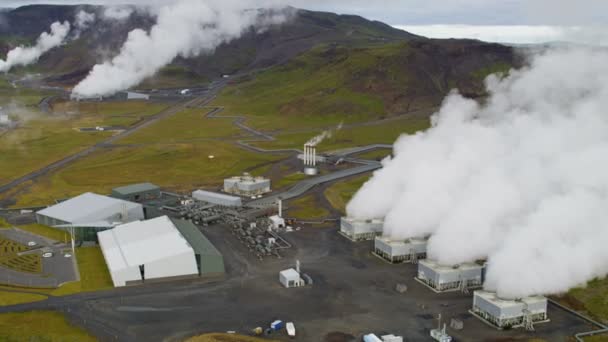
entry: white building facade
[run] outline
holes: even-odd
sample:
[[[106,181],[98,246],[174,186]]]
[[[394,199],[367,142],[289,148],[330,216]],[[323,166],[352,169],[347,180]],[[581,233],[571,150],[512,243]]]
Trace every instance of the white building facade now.
[[[374,252],[375,254],[392,263],[409,262],[414,262],[427,256],[426,255],[427,239],[421,238],[414,238],[402,240],[395,240],[385,237],[380,237],[376,236],[374,240]]]
[[[346,237],[353,241],[370,240],[374,239],[377,236],[381,235],[383,230],[383,219],[363,220],[347,217],[342,217],[340,223],[340,233]]]
[[[482,286],[482,278],[483,266],[475,263],[466,263],[450,266],[442,265],[432,260],[425,259],[418,262],[418,270],[417,279],[437,292],[460,290],[464,291]]]
[[[282,285],[287,288],[298,287],[304,286],[305,284],[304,280],[301,278],[299,272],[292,268],[281,271],[279,274],[279,280]]]
[[[548,321],[547,314],[547,299],[542,296],[533,296],[515,300],[503,299],[499,298],[496,293],[480,290],[474,292],[472,312],[475,316],[484,320],[494,326],[500,329],[523,327],[531,331],[534,324]]]
[[[243,176],[232,177],[224,180],[224,192],[241,196],[254,196],[261,195],[267,193],[271,191],[271,180],[261,177],[254,177],[248,174],[244,174]]]
[[[149,220],[134,222],[118,226],[115,228],[98,233],[99,243],[115,287],[118,287],[150,281],[180,277],[196,277],[199,273],[194,250],[168,217],[164,216]]]

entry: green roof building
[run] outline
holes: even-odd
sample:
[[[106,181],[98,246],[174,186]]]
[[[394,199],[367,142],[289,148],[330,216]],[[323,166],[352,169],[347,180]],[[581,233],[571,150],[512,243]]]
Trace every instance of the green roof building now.
[[[225,271],[223,256],[215,247],[191,221],[176,219],[172,218],[171,220],[175,226],[191,246],[194,251],[199,272],[199,275],[223,274]]]
[[[111,197],[139,203],[147,201],[155,200],[160,199],[161,195],[160,187],[151,183],[140,183],[121,187],[114,188],[111,193]]]

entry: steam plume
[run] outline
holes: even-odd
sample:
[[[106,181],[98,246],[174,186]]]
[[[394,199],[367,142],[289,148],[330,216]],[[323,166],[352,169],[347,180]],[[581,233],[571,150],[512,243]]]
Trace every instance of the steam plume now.
[[[326,139],[331,138],[333,135],[334,131],[335,130],[331,129],[330,130],[326,130],[314,137],[307,141],[306,145],[315,146],[319,145],[322,142]],[[341,130],[343,126],[343,122],[341,122],[336,126],[335,131],[339,131]]]
[[[559,293],[608,272],[608,253],[604,243],[608,240],[608,212],[604,209],[608,203],[608,117],[603,113],[608,105],[608,51],[604,49],[580,48],[552,50],[532,57],[528,68],[512,72],[505,78],[491,76],[485,81],[490,96],[484,106],[452,92],[432,119],[432,128],[425,132],[400,137],[394,146],[394,158],[384,160],[384,166],[360,190],[346,208],[349,215],[362,218],[385,217],[385,234],[397,238],[430,235],[428,257],[447,265],[488,258],[489,266],[485,288],[497,291],[501,297],[514,298],[535,294]]]
[[[95,21],[96,17],[95,13],[89,13],[83,10],[81,10],[76,14],[74,23],[75,29],[74,39],[78,39],[83,31],[89,28],[90,24],[91,24]]]
[[[107,20],[111,20],[122,21],[127,19],[130,17],[134,10],[132,7],[126,6],[110,6],[105,8],[102,14],[103,19]]]
[[[119,54],[110,61],[96,65],[85,79],[74,88],[73,92],[80,96],[101,96],[111,94],[121,90],[127,89],[138,84],[144,79],[154,75],[159,69],[168,64],[177,56],[190,57],[213,51],[218,45],[239,37],[246,30],[255,25],[258,18],[258,12],[244,9],[239,1],[204,0],[182,0],[161,7],[158,11],[157,22],[148,33],[140,29],[131,31]]]
[[[0,72],[8,72],[12,67],[21,65],[23,66],[31,64],[37,61],[41,55],[53,48],[60,45],[66,38],[70,30],[70,25],[67,21],[63,23],[56,22],[51,25],[50,29],[50,33],[44,32],[39,37],[35,46],[29,47],[20,46],[15,48],[8,52],[6,60],[0,60]]]

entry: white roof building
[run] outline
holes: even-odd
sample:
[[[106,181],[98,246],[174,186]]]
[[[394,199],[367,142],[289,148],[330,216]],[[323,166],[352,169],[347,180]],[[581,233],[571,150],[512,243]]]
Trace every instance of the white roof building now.
[[[414,262],[426,256],[427,243],[427,239],[423,238],[397,239],[392,239],[388,237],[376,237],[374,241],[374,253],[379,256],[393,263],[404,262]]]
[[[287,288],[304,286],[304,281],[300,276],[300,275],[295,269],[292,268],[281,271],[279,275],[279,280],[282,285]]]
[[[273,228],[276,229],[281,228],[285,228],[286,224],[285,223],[285,219],[277,215],[273,215],[275,216],[270,216],[269,219],[271,222]]]
[[[366,240],[372,240],[377,236],[382,234],[383,230],[383,219],[371,219],[367,220],[361,219],[357,219],[349,217],[342,217],[340,223],[340,233],[348,238],[353,241]]]
[[[271,183],[270,179],[268,179],[261,177],[254,177],[246,173],[242,176],[228,178],[224,180],[224,190],[225,192],[237,195],[244,196],[260,195],[271,191],[270,188]]]
[[[116,228],[104,231],[98,233],[99,243],[115,287],[138,283],[148,280],[189,276],[197,276],[199,272],[193,248],[168,217],[164,216],[149,220],[133,222],[118,226]]]
[[[548,321],[547,316],[547,299],[542,296],[534,296],[518,299],[505,299],[498,297],[496,293],[482,290],[478,290],[474,292],[472,313],[491,324],[500,329],[520,327],[524,327],[527,329],[532,329],[533,324]]]
[[[432,260],[425,259],[418,262],[418,274],[416,279],[438,292],[454,290],[467,290],[471,288],[480,287],[482,284],[482,278],[483,266],[476,263],[466,263],[455,265],[442,265]]]
[[[85,193],[78,196],[41,210],[36,213],[36,219],[39,224],[61,228],[69,227],[103,229],[111,228],[117,225],[139,220],[144,219],[144,212],[141,204],[92,193]],[[80,240],[91,240],[90,236],[83,230],[79,232]],[[92,231],[92,236],[94,241],[96,231]]]

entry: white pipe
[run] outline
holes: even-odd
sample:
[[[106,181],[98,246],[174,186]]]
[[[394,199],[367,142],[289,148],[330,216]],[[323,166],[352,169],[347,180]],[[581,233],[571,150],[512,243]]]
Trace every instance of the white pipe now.
[[[316,166],[316,147],[313,147],[313,159],[312,163],[313,167]]]
[[[278,199],[278,216],[281,217],[282,217],[282,200],[280,199]]]

